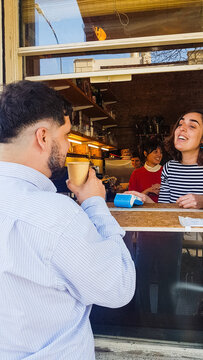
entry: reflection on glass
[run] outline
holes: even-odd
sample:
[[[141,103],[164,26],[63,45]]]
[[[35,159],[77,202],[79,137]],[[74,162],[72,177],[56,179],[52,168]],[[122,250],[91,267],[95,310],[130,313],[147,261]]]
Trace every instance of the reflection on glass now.
[[[131,69],[148,65],[150,66],[160,64],[185,65],[203,64],[203,48],[199,47],[194,48],[184,48],[165,50],[160,51],[130,52],[129,51],[125,52],[120,50],[110,51],[102,51],[102,54],[95,54],[91,52],[85,55],[76,55],[58,56],[50,55],[46,56],[32,57],[27,58],[26,69],[26,76],[41,75],[49,75],[63,73],[78,73],[78,77],[82,73],[88,73],[109,70],[116,70]]]
[[[118,309],[108,309],[96,306],[93,307],[91,318],[92,325],[95,333],[100,334],[106,334],[164,340],[190,342],[202,344],[203,324],[203,233],[178,233],[142,232],[136,233],[128,231],[124,239],[135,263],[137,275],[136,293],[134,297],[128,305]]]
[[[181,254],[182,252],[182,233],[174,233],[170,232],[164,233],[157,232],[151,233],[145,232],[141,232],[137,234],[136,249],[136,256],[135,260],[137,271],[137,292],[136,297],[137,311],[143,314],[147,314],[152,312],[152,306],[155,308],[157,313],[162,314],[175,314],[177,306],[177,294],[175,290],[180,279]],[[155,305],[153,299],[150,293],[150,285],[155,282],[157,285],[157,302]]]
[[[22,46],[46,45],[55,44],[56,39],[49,23],[56,33],[60,43],[73,43],[89,41],[95,41],[145,36],[162,35],[181,33],[197,32],[202,31],[202,8],[203,4],[202,0],[159,0],[155,1],[113,0],[102,1],[88,0],[28,0],[21,0],[20,3],[22,11],[22,22],[21,26],[22,34]]]
[[[83,42],[84,40],[84,25],[78,6],[77,1],[73,0],[64,0],[60,1],[50,0],[41,0],[37,1],[31,0],[21,0],[22,18],[21,28],[22,30],[22,46],[53,45],[57,43],[56,38],[57,37],[60,44],[64,43]],[[54,34],[55,31],[56,37]]]

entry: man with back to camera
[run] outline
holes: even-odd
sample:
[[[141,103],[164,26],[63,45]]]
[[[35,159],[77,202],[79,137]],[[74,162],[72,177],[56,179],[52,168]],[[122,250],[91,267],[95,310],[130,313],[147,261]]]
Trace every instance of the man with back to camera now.
[[[68,197],[57,193],[55,187],[49,178],[63,167],[69,146],[68,137],[71,127],[70,122],[71,108],[54,90],[39,82],[22,81],[8,85],[0,96],[0,230],[1,234],[0,249],[0,359],[9,360],[29,359],[36,360],[95,360],[93,336],[89,319],[92,304],[114,308],[123,306],[129,302],[134,295],[135,285],[135,271],[133,262],[123,240],[124,232],[109,212],[105,202],[105,188],[96,176],[94,170],[90,169],[88,180],[79,188],[68,182],[69,189],[76,194],[80,206]]]

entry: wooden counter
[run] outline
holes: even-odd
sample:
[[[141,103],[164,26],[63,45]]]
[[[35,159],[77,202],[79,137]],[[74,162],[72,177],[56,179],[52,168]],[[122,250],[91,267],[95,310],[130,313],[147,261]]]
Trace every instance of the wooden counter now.
[[[113,203],[108,203],[108,206],[113,216],[118,222],[123,229],[127,231],[144,231],[177,232],[183,232],[187,231],[194,232],[203,232],[203,227],[192,227],[189,229],[184,227],[180,224],[178,216],[197,218],[203,219],[203,210],[191,209],[184,209],[180,208],[175,204],[145,204],[141,206],[135,206],[132,208],[121,208],[115,207]]]

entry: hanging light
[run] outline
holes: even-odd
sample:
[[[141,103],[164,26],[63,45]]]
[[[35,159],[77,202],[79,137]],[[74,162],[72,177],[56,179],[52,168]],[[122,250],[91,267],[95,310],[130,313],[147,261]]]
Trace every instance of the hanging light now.
[[[77,140],[69,139],[68,140],[69,142],[78,144],[82,144],[82,142]]]
[[[89,147],[96,148],[98,149],[100,147],[92,144],[88,144]]]

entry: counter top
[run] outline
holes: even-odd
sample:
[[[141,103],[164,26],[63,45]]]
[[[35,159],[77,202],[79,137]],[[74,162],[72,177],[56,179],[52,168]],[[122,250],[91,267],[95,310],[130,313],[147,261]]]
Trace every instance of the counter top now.
[[[112,215],[118,222],[123,229],[127,231],[144,231],[177,232],[183,232],[187,231],[194,232],[203,232],[203,227],[192,227],[189,229],[184,227],[180,224],[178,216],[197,218],[203,219],[203,210],[195,209],[185,209],[181,208],[176,204],[145,204],[141,206],[135,206],[132,208],[121,208],[115,207],[113,203],[108,203],[108,206]]]

